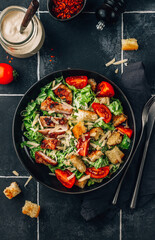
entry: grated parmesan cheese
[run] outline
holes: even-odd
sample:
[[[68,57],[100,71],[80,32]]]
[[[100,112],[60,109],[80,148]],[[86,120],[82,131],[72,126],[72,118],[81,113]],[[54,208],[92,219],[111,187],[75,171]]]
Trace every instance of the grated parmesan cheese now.
[[[33,177],[30,175],[28,179],[24,185],[24,187],[26,187],[30,181],[31,181]]]
[[[118,67],[115,71],[116,75],[117,74],[119,70]]]
[[[16,176],[19,176],[19,173],[18,172],[14,170],[14,171],[11,172]]]
[[[62,83],[57,84],[55,87],[54,87],[50,90],[54,90],[59,87]]]
[[[37,114],[32,123],[32,127],[34,127],[37,122],[38,122],[39,114]]]
[[[99,121],[104,119],[105,118],[101,117],[95,121],[95,123],[99,122]]]
[[[55,173],[49,173],[49,175],[54,176],[55,176]]]
[[[38,117],[38,121],[42,130],[44,129],[39,118]]]
[[[27,140],[27,144],[32,145],[34,147],[38,147],[40,144],[34,142],[28,141]]]
[[[81,182],[90,178],[90,175],[85,175],[87,176],[83,176],[77,181],[80,182]]]
[[[121,60],[113,63],[113,65],[118,65],[124,63],[128,61],[128,59],[123,59],[125,60]]]
[[[111,65],[115,62],[115,58],[112,59],[112,60],[105,64],[106,68],[107,67]]]
[[[75,173],[74,173],[68,177],[66,178],[69,180],[71,180],[75,175]]]

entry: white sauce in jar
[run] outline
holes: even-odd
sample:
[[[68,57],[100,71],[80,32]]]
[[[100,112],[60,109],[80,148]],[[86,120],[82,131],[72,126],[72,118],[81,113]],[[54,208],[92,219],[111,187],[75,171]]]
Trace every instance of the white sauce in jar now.
[[[22,42],[27,39],[30,34],[31,34],[32,30],[32,25],[31,21],[25,30],[21,35],[20,31],[20,27],[25,14],[26,13],[19,11],[15,10],[10,12],[4,17],[4,18],[2,22],[1,29],[3,36],[6,40],[12,42],[17,43]]]

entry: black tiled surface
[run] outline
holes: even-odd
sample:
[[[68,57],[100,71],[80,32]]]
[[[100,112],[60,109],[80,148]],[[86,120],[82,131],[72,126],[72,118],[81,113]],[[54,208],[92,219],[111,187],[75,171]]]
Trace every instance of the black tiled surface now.
[[[137,14],[124,14],[124,38],[131,38],[133,37],[137,39],[140,47],[138,51],[124,52],[124,58],[128,58],[130,61],[134,62],[139,61],[143,61],[146,67],[146,73],[148,81],[151,87],[153,92],[155,91],[154,69],[154,65],[155,45],[155,13],[153,14],[147,14],[149,13],[143,14],[139,14],[135,13]]]
[[[150,201],[147,205],[140,209],[133,211],[123,211],[122,218],[122,231],[120,232],[121,227],[119,222],[120,218],[119,214],[109,222],[102,216],[87,223],[80,215],[80,208],[82,197],[65,195],[51,191],[40,184],[40,193],[39,191],[41,210],[39,222],[40,224],[40,230],[37,238],[37,223],[36,219],[31,219],[20,212],[25,200],[37,201],[36,193],[37,189],[35,180],[31,181],[25,190],[23,186],[27,179],[18,179],[0,178],[0,240],[10,240],[14,239],[33,240],[89,240],[97,240],[101,239],[112,240],[143,240],[154,239],[155,233],[154,227],[155,217],[155,200]],[[48,13],[41,13],[40,15],[46,31],[46,39],[43,47],[40,52],[40,75],[43,77],[50,72],[67,68],[84,68],[102,73],[119,85],[120,71],[119,65],[119,74],[114,73],[115,68],[113,65],[106,69],[105,64],[115,56],[118,61],[121,57],[121,48],[120,44],[121,36],[121,19],[114,25],[100,32],[96,30],[96,25],[97,21],[94,14],[90,13],[83,13],[77,18],[67,23],[61,23],[53,20]],[[124,38],[129,37],[134,37],[138,39],[140,49],[136,52],[124,52],[124,58],[129,58],[129,62],[144,60],[146,68],[146,73],[153,90],[155,86],[154,81],[155,21],[155,13],[139,14],[124,14]],[[12,175],[12,170],[16,170],[22,175],[29,175],[18,160],[13,147],[11,131],[13,115],[20,98],[16,96],[8,96],[4,97],[0,96],[0,176],[7,176]],[[19,59],[13,58],[11,65],[18,70],[20,76],[18,80],[7,86],[0,86],[0,94],[20,94],[25,92],[33,83],[37,81],[37,56],[27,59]],[[155,10],[155,0],[138,0],[140,1],[128,0],[127,5],[127,11]],[[11,200],[6,199],[2,192],[4,188],[10,184],[14,180],[18,182],[22,189],[22,194]],[[21,5],[27,7],[31,1],[17,0],[9,0],[5,1],[0,1],[0,10],[10,5]],[[94,12],[97,7],[100,6],[103,0],[87,0],[85,11],[89,11]],[[0,46],[0,62],[8,62],[7,55],[4,50]],[[46,11],[46,0],[40,0],[40,11]]]
[[[20,97],[9,97],[5,96],[7,97],[0,97],[0,109],[1,107],[0,114],[0,137],[0,175],[12,175],[12,171],[15,170],[19,172],[20,174],[25,175],[29,175],[28,174],[24,167],[22,166],[17,157],[13,146],[12,137],[12,121],[15,110],[18,103],[20,99]]]
[[[77,239],[86,240],[103,239],[112,240],[119,239],[119,214],[111,221],[104,221],[103,218],[97,219],[92,221],[88,223],[80,216],[80,209],[81,201],[79,196],[75,196],[65,195],[55,192],[50,191],[49,189],[45,189],[44,187],[40,186],[40,192],[43,194],[40,194],[40,203],[43,209],[40,218],[40,240],[50,240],[52,235],[52,239],[57,240],[64,240],[64,239],[68,240]]]
[[[24,188],[24,185],[27,179],[0,179],[0,191],[1,195],[0,204],[0,239],[3,240],[14,240],[12,239],[20,240],[18,239],[31,240],[29,239],[35,240],[37,235],[37,220],[35,219],[31,219],[27,216],[23,214],[22,213],[22,208],[25,204],[25,200],[29,200],[35,203],[37,198],[36,193],[36,183],[33,179],[27,186],[27,188]],[[2,194],[3,190],[11,184],[9,183],[16,181],[19,185],[22,191],[23,192],[16,197],[10,200],[6,198],[4,194]]]

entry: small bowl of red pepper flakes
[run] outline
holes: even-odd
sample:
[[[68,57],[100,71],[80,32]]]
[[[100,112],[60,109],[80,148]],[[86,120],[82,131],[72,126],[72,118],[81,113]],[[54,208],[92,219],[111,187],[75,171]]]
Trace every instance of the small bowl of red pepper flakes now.
[[[48,0],[47,3],[47,5],[49,12],[51,15],[55,20],[64,21],[70,20],[72,19],[81,13],[85,6],[86,2],[86,0]]]

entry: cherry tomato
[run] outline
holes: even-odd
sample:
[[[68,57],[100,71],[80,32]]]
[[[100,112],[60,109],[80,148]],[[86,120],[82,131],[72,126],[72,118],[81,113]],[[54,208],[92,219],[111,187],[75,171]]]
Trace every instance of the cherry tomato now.
[[[63,185],[67,188],[72,188],[74,184],[76,179],[75,176],[69,180],[68,181],[68,177],[72,175],[72,174],[73,173],[68,170],[64,170],[64,171],[60,169],[56,169],[55,172],[57,178],[62,184]]]
[[[116,127],[117,130],[123,134],[125,134],[130,138],[131,138],[133,131],[133,130],[129,128],[124,128],[123,126],[120,126]]]
[[[17,73],[13,68],[13,67],[8,64],[4,63],[0,63],[0,84],[8,84],[12,82],[14,78],[16,78],[18,74]]]
[[[88,132],[84,134],[83,135],[83,136],[78,139],[78,141],[77,146],[76,146],[78,150],[78,154],[82,156],[87,156],[88,154],[90,139],[90,133]]]
[[[113,86],[109,83],[104,81],[100,83],[99,83],[97,87],[97,92],[98,92],[97,96],[100,97],[113,97],[115,94]]]
[[[109,166],[104,166],[106,167],[102,167],[97,169],[93,167],[89,168],[87,168],[85,173],[88,175],[90,175],[91,178],[97,178],[95,179],[104,178],[109,174],[110,169]]]
[[[81,89],[85,87],[88,83],[88,77],[86,76],[70,76],[72,77],[67,77],[66,79],[66,83],[73,86],[78,89]]]
[[[101,117],[102,117],[104,122],[107,123],[111,121],[112,115],[109,109],[106,105],[98,103],[94,103],[93,102],[92,107],[97,114]]]

